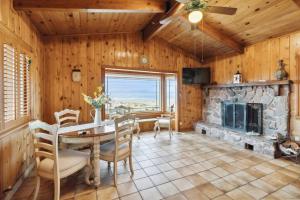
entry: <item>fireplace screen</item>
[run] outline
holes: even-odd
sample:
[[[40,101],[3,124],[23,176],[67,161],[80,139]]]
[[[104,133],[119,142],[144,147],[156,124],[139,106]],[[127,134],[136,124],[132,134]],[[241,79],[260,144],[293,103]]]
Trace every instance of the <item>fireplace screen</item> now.
[[[262,134],[262,113],[263,108],[262,104],[253,103],[249,103],[227,102],[223,101],[225,102],[222,102],[222,123],[223,127],[229,128],[235,130],[243,132],[251,132],[251,131]]]

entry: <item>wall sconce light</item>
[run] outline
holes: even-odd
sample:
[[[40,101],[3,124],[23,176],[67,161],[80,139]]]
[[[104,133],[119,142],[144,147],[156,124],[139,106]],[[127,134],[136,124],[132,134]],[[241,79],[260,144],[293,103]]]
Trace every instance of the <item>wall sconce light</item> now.
[[[81,73],[80,69],[73,69],[72,72],[72,81],[75,82],[80,82],[81,80]]]

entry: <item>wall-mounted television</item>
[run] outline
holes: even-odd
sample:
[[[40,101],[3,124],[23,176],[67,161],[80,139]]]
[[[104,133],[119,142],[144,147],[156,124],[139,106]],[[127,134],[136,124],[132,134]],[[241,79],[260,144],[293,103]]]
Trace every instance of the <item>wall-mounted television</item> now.
[[[208,67],[203,67],[199,68],[183,68],[183,73],[182,71],[183,77],[182,76],[183,84],[194,84],[205,85],[210,84],[210,79],[211,75],[210,68]]]

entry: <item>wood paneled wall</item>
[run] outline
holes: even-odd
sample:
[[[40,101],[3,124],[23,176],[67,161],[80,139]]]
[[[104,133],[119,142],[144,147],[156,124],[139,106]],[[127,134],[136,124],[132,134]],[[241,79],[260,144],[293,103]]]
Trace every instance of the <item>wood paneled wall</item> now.
[[[89,112],[91,108],[84,102],[81,93],[86,93],[92,95],[96,87],[101,84],[101,69],[103,66],[122,67],[141,70],[172,71],[178,73],[178,77],[181,77],[182,66],[200,66],[197,60],[186,54],[181,50],[170,46],[165,42],[159,39],[155,39],[145,43],[143,42],[141,34],[138,33],[134,34],[119,34],[109,35],[65,37],[50,37],[45,39],[45,84],[44,119],[48,122],[54,122],[53,112],[66,108],[81,109],[81,120],[85,121],[90,119]],[[201,108],[200,87],[194,86],[188,86],[179,84],[179,123],[180,129],[191,129],[194,122],[198,120],[201,116]],[[74,68],[80,69],[82,77],[81,82],[77,83],[71,81],[71,73]],[[149,58],[149,64],[143,66],[139,62],[139,57],[146,54]]]
[[[31,112],[32,118],[41,118],[42,114],[42,108],[41,103],[42,99],[43,79],[43,53],[44,51],[42,42],[37,32],[25,15],[14,11],[11,6],[12,2],[11,0],[0,0],[0,37],[1,49],[3,48],[1,44],[9,41],[11,42],[20,49],[24,49],[31,52],[32,59],[31,72],[31,90],[32,92],[31,97],[32,107]],[[0,199],[5,197],[4,191],[9,191],[24,173],[27,168],[32,164],[33,152],[31,138],[27,124],[14,130],[10,130],[9,132],[0,132]]]
[[[299,115],[299,85],[300,53],[300,32],[296,32],[291,34],[275,38],[269,39],[246,48],[244,54],[239,54],[228,56],[219,56],[214,58],[209,64],[213,70],[213,81],[219,83],[232,83],[233,74],[237,72],[238,65],[245,81],[272,80],[276,80],[275,76],[275,72],[277,69],[277,63],[279,59],[283,59],[286,65],[285,68],[289,75],[289,79],[293,80],[294,84],[292,85],[291,102],[291,122],[290,126],[292,135],[300,135],[300,121],[297,116]]]

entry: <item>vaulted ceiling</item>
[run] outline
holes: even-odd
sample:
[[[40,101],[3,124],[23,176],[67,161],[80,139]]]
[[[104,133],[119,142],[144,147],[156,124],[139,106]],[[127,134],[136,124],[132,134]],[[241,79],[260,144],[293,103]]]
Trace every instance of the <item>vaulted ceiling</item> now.
[[[203,27],[201,24],[196,28],[192,28],[189,22],[183,17],[175,17],[168,23],[162,25],[158,22],[166,16],[173,15],[181,9],[180,4],[173,1],[168,2],[165,0],[104,0],[100,1],[94,0],[72,0],[72,4],[67,0],[14,0],[14,5],[15,9],[26,13],[39,31],[45,36],[56,35],[90,34],[107,33],[119,33],[143,31],[146,40],[155,36],[159,37],[180,48],[201,57],[203,48],[203,56],[208,57],[242,51],[243,47],[270,38],[286,34],[300,29],[300,1],[294,0],[208,0],[208,5],[235,7],[238,9],[236,15],[222,15],[209,13],[205,13]]]

